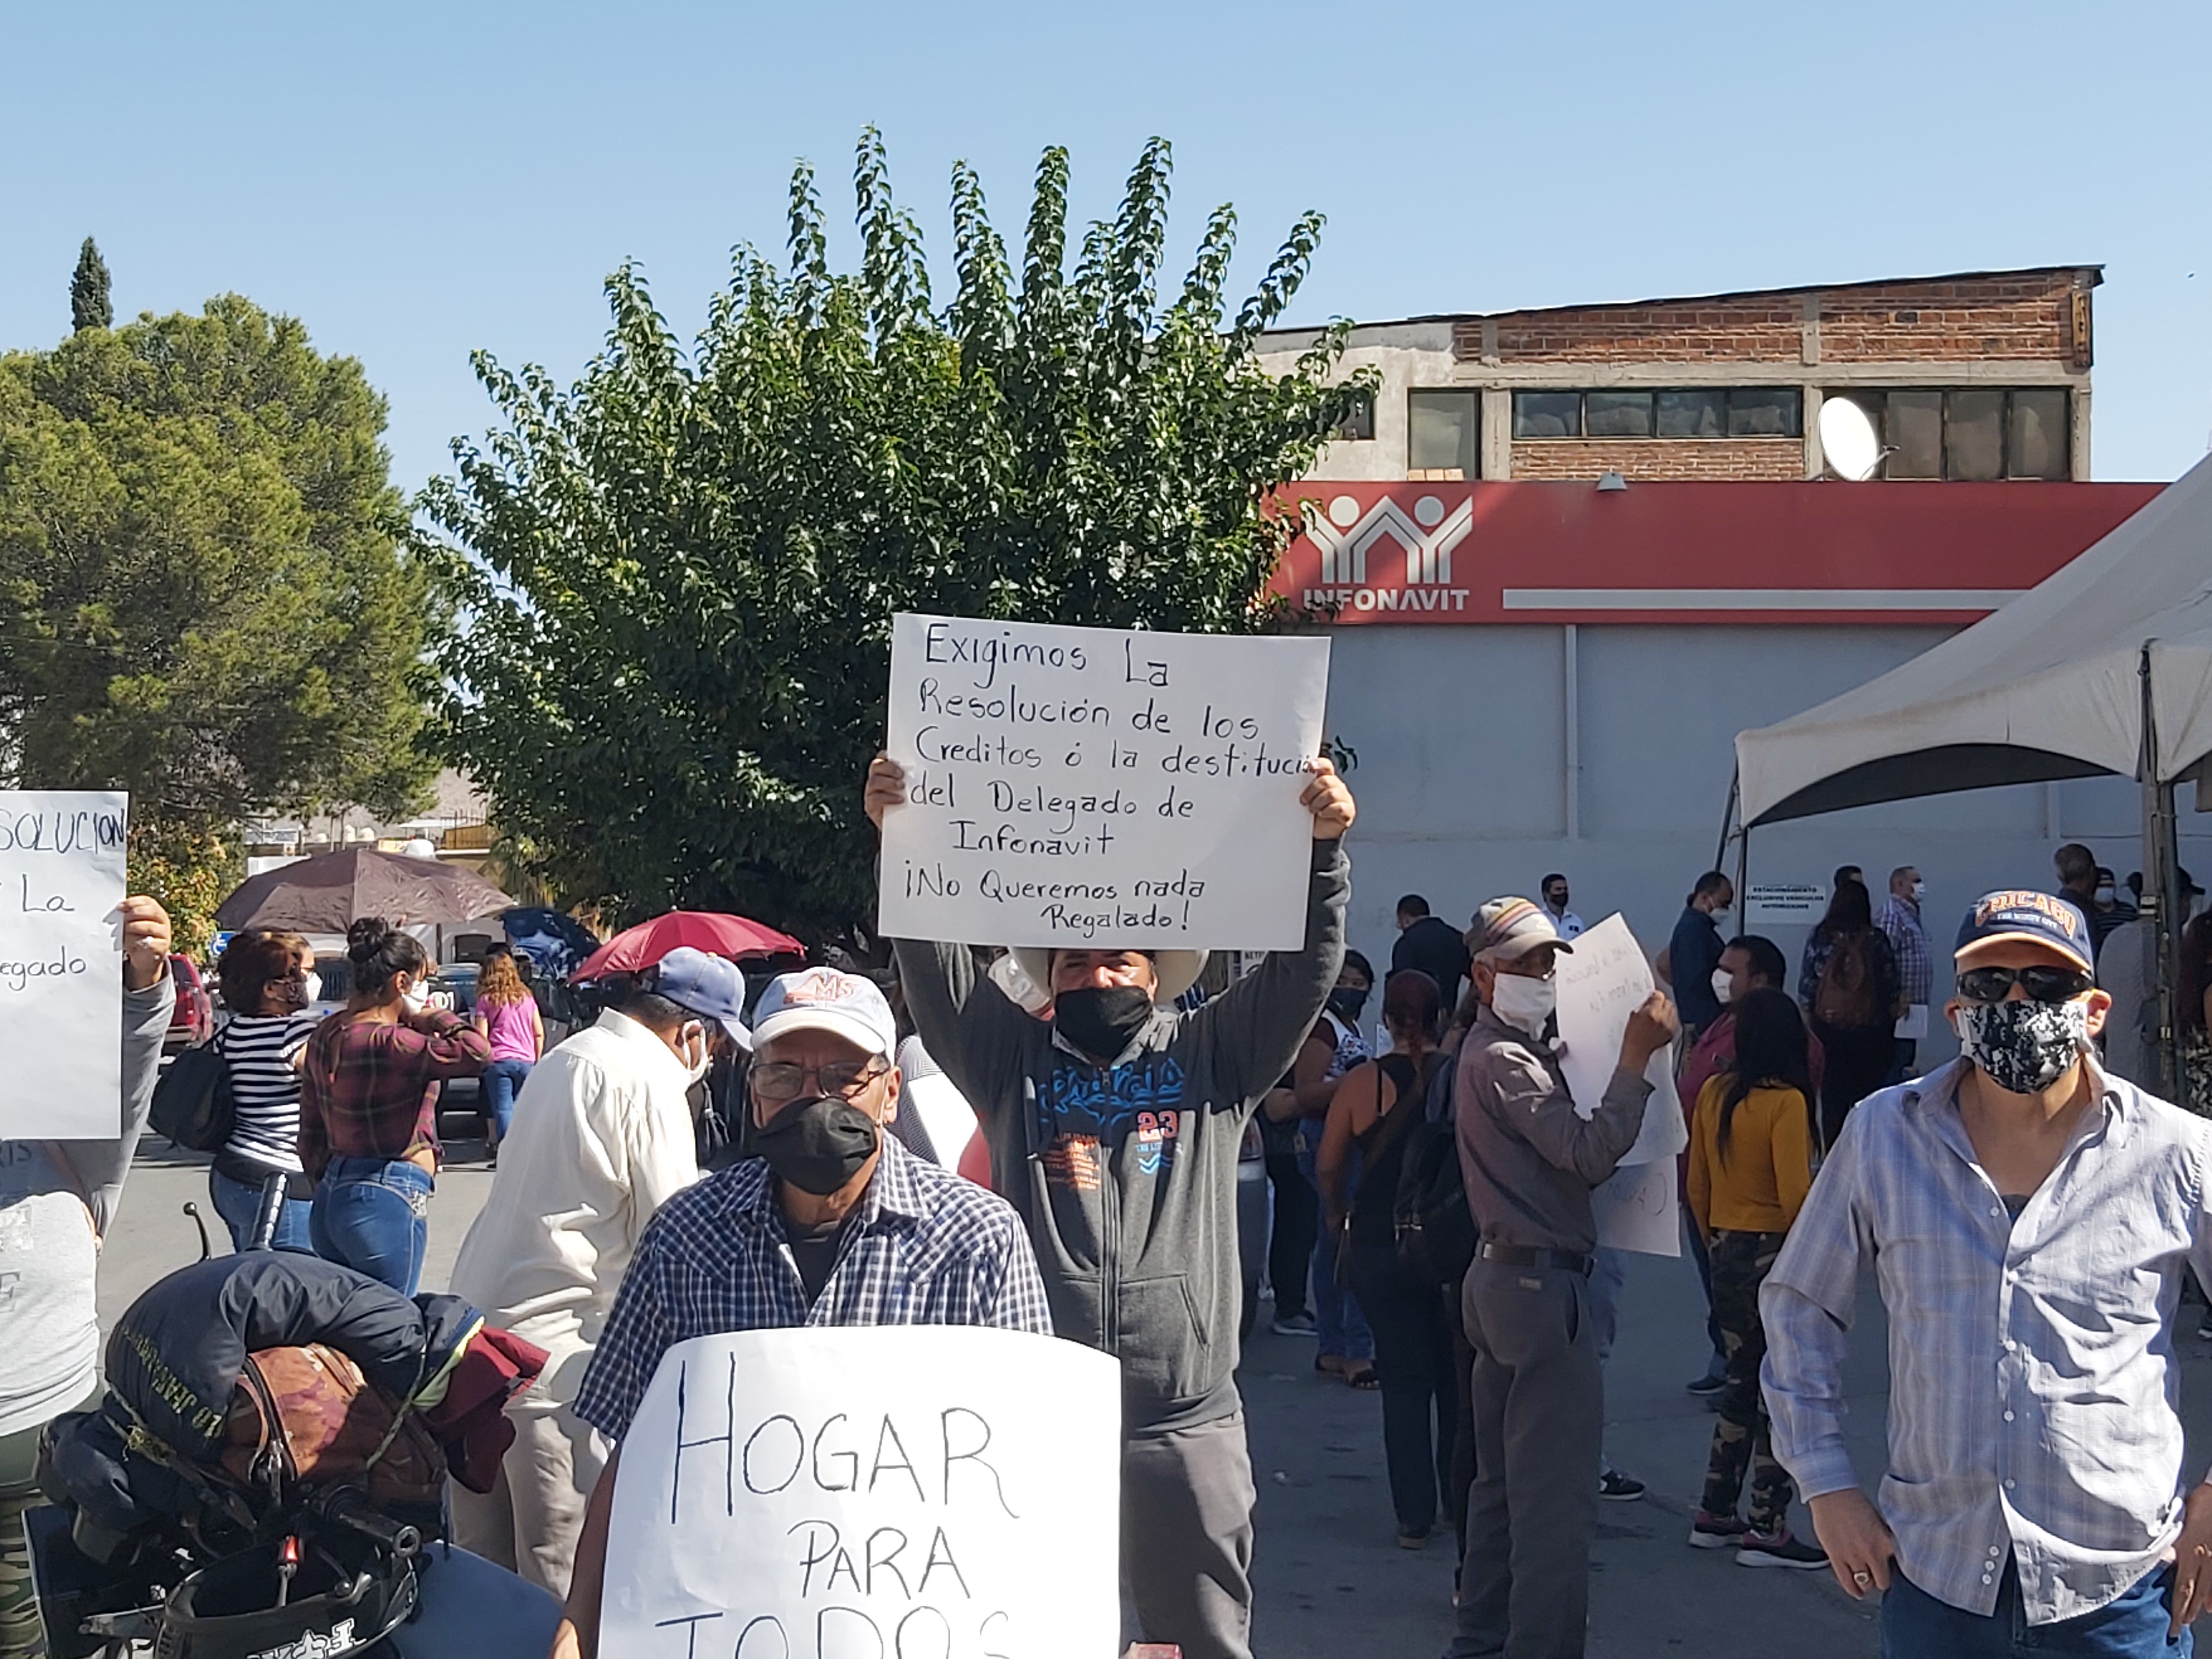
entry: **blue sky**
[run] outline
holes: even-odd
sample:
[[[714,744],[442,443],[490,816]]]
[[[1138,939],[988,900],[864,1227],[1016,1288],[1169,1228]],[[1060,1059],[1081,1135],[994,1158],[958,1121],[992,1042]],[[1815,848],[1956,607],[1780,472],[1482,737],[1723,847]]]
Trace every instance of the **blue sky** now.
[[[2099,262],[2094,466],[2099,477],[2171,479],[2204,453],[2212,424],[2212,218],[2203,124],[2212,11],[2206,4],[1866,3],[1240,6],[1140,0],[1107,9],[1005,3],[740,5],[110,5],[95,9],[0,0],[0,348],[49,345],[68,329],[67,281],[82,237],[96,234],[113,270],[118,313],[189,308],[227,289],[303,318],[321,348],[357,355],[391,403],[395,479],[410,490],[447,463],[446,441],[491,418],[467,360],[475,347],[572,377],[604,333],[603,276],[634,256],[680,332],[696,328],[738,240],[779,247],[792,161],[814,161],[837,222],[849,225],[851,148],[863,123],[884,129],[899,191],[944,255],[947,172],[957,157],[980,167],[1001,230],[1017,240],[1038,150],[1054,142],[1073,149],[1078,211],[1103,214],[1148,135],[1176,144],[1178,256],[1187,254],[1212,204],[1237,204],[1248,284],[1299,209],[1322,208],[1330,226],[1294,321],[1541,305],[2024,264]]]

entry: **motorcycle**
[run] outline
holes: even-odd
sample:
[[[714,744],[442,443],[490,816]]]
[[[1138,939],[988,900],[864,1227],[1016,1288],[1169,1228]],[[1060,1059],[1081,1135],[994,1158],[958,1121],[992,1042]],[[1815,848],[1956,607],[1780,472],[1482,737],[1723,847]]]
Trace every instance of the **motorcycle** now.
[[[447,1540],[447,1475],[486,1490],[511,1432],[503,1422],[505,1402],[535,1376],[544,1354],[485,1325],[475,1310],[449,1296],[410,1298],[336,1264],[260,1249],[194,1263],[159,1282],[120,1319],[108,1342],[106,1395],[97,1410],[58,1418],[42,1437],[38,1480],[52,1505],[27,1513],[35,1590],[52,1659],[544,1659],[562,1611],[548,1592]]]

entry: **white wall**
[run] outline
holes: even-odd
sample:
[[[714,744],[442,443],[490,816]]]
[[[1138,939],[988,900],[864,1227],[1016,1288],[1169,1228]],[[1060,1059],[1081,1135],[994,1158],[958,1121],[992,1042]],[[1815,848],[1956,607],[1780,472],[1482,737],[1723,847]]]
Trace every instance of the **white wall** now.
[[[1534,897],[1541,876],[1556,868],[1569,875],[1576,912],[1592,923],[1619,908],[1650,951],[1662,947],[1695,876],[1713,865],[1731,775],[1735,732],[1792,715],[1877,675],[1936,644],[1946,629],[1908,627],[1581,626],[1576,632],[1578,785],[1570,837],[1565,629],[1555,626],[1359,626],[1334,632],[1328,733],[1357,751],[1352,943],[1386,969],[1398,896],[1419,891],[1444,918],[1462,925],[1484,899],[1510,892]],[[1929,884],[1925,915],[1943,996],[1948,942],[1967,903],[1999,885],[2051,886],[2051,853],[2062,841],[2085,840],[2122,879],[2141,867],[2141,791],[2116,778],[1977,791],[1842,812],[1755,830],[1749,852],[1753,881],[1826,881],[1838,863],[1862,865],[1880,895],[1893,866],[1916,864]],[[2182,860],[2203,881],[2212,877],[2212,819],[2188,812],[2185,790]],[[1805,930],[1765,927],[1796,963]]]

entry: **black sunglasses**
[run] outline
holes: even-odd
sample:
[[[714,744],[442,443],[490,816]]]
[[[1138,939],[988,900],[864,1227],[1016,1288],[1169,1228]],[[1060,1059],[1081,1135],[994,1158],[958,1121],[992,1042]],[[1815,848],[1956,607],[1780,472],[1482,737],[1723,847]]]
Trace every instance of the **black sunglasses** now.
[[[2056,1005],[2071,1000],[2089,990],[2094,982],[2091,975],[2081,969],[2037,963],[2025,968],[1984,967],[1959,973],[1955,984],[1961,997],[1974,1003],[1994,1003],[2004,1000],[2015,982],[2023,987],[2030,1000]]]

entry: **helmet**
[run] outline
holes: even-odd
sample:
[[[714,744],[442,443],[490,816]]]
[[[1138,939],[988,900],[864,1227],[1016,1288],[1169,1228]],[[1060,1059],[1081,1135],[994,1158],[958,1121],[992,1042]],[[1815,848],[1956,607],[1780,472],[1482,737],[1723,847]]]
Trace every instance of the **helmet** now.
[[[155,1659],[341,1659],[368,1650],[413,1612],[418,1593],[413,1558],[374,1548],[346,1563],[321,1548],[310,1550],[289,1586],[284,1583],[277,1549],[266,1546],[224,1558],[185,1577],[169,1596],[158,1618]]]

